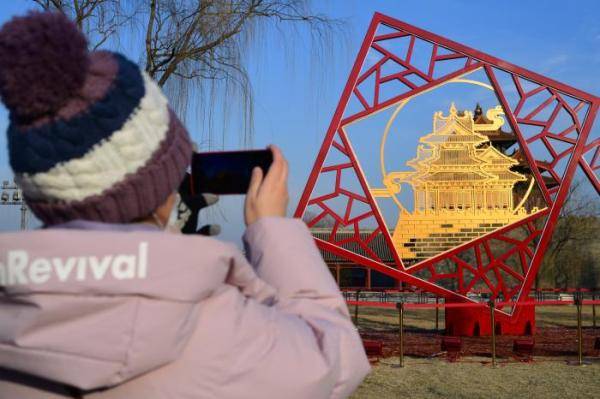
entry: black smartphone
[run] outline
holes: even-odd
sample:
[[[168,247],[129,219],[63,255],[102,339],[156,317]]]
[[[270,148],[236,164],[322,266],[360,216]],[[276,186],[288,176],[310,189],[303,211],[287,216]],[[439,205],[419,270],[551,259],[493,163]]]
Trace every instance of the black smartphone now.
[[[193,153],[191,164],[190,185],[190,193],[195,194],[203,193],[224,194],[245,194],[248,189],[253,168],[257,166],[261,168],[264,174],[266,174],[273,160],[273,156],[271,150],[254,150],[227,152],[213,152]]]

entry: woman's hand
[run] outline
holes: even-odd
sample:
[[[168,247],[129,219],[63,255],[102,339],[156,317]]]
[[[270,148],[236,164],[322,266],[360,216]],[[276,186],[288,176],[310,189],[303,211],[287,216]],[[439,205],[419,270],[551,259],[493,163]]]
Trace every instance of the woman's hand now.
[[[247,226],[253,223],[262,217],[275,216],[284,217],[286,214],[286,210],[289,198],[287,187],[288,165],[279,148],[275,146],[270,146],[273,156],[273,161],[265,177],[259,167],[255,167],[252,172],[251,180],[245,201],[245,222]]]

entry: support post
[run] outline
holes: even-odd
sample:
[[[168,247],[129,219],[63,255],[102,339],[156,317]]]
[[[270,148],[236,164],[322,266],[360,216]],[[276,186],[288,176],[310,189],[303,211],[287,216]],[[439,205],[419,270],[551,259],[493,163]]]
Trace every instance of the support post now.
[[[404,310],[404,306],[403,302],[397,302],[396,306],[398,310],[399,324],[399,367],[404,367],[403,338],[403,332]]]
[[[592,305],[592,318],[593,328],[596,328],[596,306],[594,302]],[[596,300],[596,296],[594,293],[592,296],[592,300],[594,301]]]
[[[435,328],[436,332],[439,331],[439,298],[440,297],[436,296],[436,300],[435,315]]]
[[[583,365],[583,346],[582,323],[582,304],[581,297],[577,296],[575,303],[577,307],[577,325],[578,347],[578,365]]]
[[[358,303],[360,295],[360,290],[357,290],[355,299],[357,303],[355,304],[355,308],[354,321],[356,326],[358,327]]]
[[[584,360],[583,355],[583,342],[582,319],[582,305],[583,305],[581,293],[577,292],[573,302],[576,307],[577,311],[577,330],[578,352],[578,357],[577,361],[572,361],[568,362],[569,365],[584,366],[592,363]]]
[[[492,366],[494,369],[497,365],[496,362],[496,340],[495,317],[495,303],[492,299],[487,303],[489,304],[490,312],[491,331],[492,343]]]
[[[26,230],[27,228],[27,211],[28,209],[23,198],[21,196],[21,209],[20,207],[21,215],[21,224],[20,226],[21,230]]]

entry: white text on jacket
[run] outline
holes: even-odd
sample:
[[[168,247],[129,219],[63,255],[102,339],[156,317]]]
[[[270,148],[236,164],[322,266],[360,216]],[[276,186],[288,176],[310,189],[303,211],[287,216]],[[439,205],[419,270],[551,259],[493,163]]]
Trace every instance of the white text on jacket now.
[[[118,280],[139,278],[144,279],[147,275],[148,242],[139,242],[137,254],[118,254],[101,256],[73,256],[65,258],[57,257],[40,257],[30,258],[30,254],[24,250],[10,250],[6,252],[6,263],[0,262],[0,286],[24,285],[33,284],[43,284],[51,280],[59,282],[94,280],[102,280],[108,276]]]

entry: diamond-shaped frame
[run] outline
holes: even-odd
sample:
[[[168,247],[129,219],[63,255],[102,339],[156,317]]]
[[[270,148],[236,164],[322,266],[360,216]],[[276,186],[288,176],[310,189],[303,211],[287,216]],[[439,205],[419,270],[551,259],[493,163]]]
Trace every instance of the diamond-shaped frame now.
[[[453,301],[473,301],[467,297],[477,279],[487,284],[493,299],[501,295],[506,299],[517,297],[517,303],[526,302],[578,165],[600,196],[600,137],[588,137],[600,106],[600,98],[437,35],[382,14],[375,13],[362,44],[295,213],[295,217],[302,217],[310,205],[320,210],[307,224],[311,227],[325,216],[331,217],[335,224],[328,239],[314,238],[321,249]],[[548,205],[546,210],[530,216],[438,255],[411,268],[405,268],[394,247],[388,230],[343,127],[405,99],[477,70],[483,69],[492,85],[526,159]],[[433,45],[428,65],[423,69],[410,62],[416,41],[424,41]],[[376,235],[381,235],[393,257],[394,265],[385,264],[370,247]],[[335,173],[335,182],[329,194],[312,197],[319,177],[327,173]],[[400,55],[388,50],[382,45],[386,40],[404,38],[408,44],[405,54]],[[342,171],[354,171],[362,190],[351,190],[342,187]],[[381,99],[381,86],[393,80],[402,87],[392,98]],[[519,95],[516,104],[509,102],[498,75],[507,76],[511,89]],[[536,159],[529,147],[542,144],[551,156],[551,162]],[[344,212],[339,214],[324,202],[335,198],[347,200]],[[378,227],[369,234],[361,234],[360,222],[368,218],[374,219]],[[493,239],[505,243],[508,247],[503,254],[491,254],[490,243]],[[343,154],[345,161],[325,165],[326,158],[332,149]],[[456,268],[448,274],[438,272],[434,266],[440,262],[451,262]],[[554,123],[561,112],[568,115],[573,124],[557,128]],[[443,279],[456,279],[458,288],[453,291],[435,283]],[[369,52],[375,52],[380,58],[372,66],[362,71]],[[354,232],[342,241],[336,240],[336,233],[341,226]],[[390,61],[402,70],[389,74],[382,73],[383,65]],[[439,74],[439,64],[450,60],[458,67]],[[366,205],[370,210],[351,217],[353,204]],[[534,109],[526,112],[528,100],[546,96]],[[514,256],[521,268],[520,273],[507,266],[507,259]],[[360,84],[368,80],[374,80],[373,93],[365,93]],[[351,98],[361,109],[349,115],[345,114]],[[506,312],[507,316],[517,317],[522,307],[518,306]],[[474,255],[471,263],[457,256],[468,251]],[[518,229],[526,233],[519,240],[510,234]],[[497,281],[496,286],[485,276],[493,272]],[[558,163],[568,161],[564,172],[558,171]],[[523,135],[531,126],[538,130],[535,134]],[[429,277],[418,276],[418,271],[428,271]],[[342,246],[352,242],[354,252]],[[542,229],[534,223],[545,219]],[[379,28],[387,29],[387,33],[377,34]],[[507,277],[516,282],[508,285]],[[546,187],[549,178],[553,184]]]

